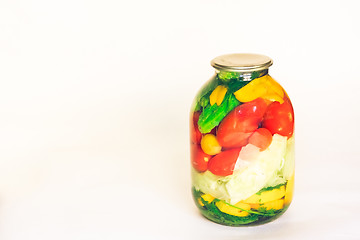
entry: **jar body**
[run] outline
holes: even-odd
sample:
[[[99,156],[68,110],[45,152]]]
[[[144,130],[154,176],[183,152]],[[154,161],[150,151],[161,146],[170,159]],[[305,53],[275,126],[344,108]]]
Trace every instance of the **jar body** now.
[[[192,177],[192,192],[195,203],[203,215],[210,220],[220,224],[232,226],[257,225],[271,221],[277,218],[288,208],[292,199],[294,180],[294,113],[290,99],[284,90],[268,73],[268,68],[262,71],[243,73],[218,71],[202,88],[198,93],[193,103],[190,116],[190,130]]]

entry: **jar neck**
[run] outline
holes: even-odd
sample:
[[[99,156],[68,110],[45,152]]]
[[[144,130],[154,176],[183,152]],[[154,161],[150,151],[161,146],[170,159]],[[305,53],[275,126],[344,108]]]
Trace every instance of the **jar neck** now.
[[[268,69],[264,69],[259,71],[245,72],[238,72],[222,71],[216,70],[216,74],[219,79],[226,82],[231,80],[246,81],[250,81],[268,74]]]

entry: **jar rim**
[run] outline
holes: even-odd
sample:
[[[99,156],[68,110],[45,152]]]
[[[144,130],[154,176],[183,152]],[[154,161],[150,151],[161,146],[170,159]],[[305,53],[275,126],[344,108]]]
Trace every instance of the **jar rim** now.
[[[211,61],[211,66],[220,71],[239,72],[249,72],[261,70],[269,68],[273,63],[272,59],[267,56],[259,54],[247,53],[236,53],[232,54],[227,54],[219,56],[215,58]]]

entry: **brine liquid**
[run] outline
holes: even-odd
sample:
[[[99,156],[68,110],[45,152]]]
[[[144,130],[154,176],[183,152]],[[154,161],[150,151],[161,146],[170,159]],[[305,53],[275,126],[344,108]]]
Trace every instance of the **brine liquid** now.
[[[252,72],[250,80],[241,74],[233,72],[219,72],[203,87],[196,97],[192,108],[190,122],[190,133],[193,193],[195,203],[205,217],[217,223],[232,226],[254,225],[268,222],[275,219],[285,212],[291,202],[294,182],[294,113],[290,99],[282,87],[264,71],[258,72]]]

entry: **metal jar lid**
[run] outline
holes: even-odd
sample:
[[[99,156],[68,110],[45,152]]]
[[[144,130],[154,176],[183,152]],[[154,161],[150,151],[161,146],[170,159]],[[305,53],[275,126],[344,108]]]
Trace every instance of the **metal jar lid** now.
[[[232,54],[222,55],[215,58],[211,61],[211,65],[216,69],[220,71],[243,72],[248,72],[257,71],[269,68],[273,63],[272,59],[264,55],[257,54],[241,53],[236,54]]]

